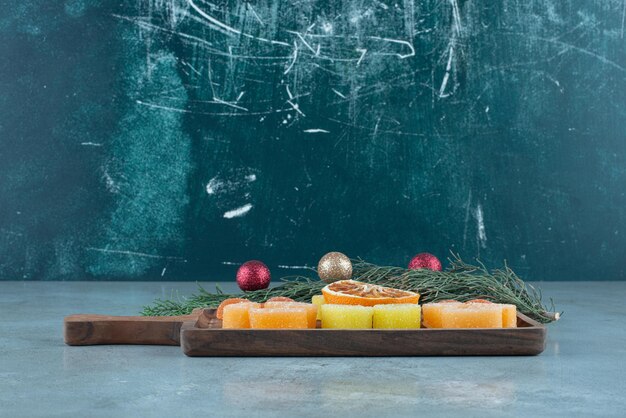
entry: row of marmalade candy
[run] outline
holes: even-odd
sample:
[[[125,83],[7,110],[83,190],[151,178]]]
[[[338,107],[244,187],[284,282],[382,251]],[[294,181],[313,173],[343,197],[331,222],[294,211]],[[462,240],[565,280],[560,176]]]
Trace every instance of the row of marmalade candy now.
[[[341,329],[417,329],[423,325],[428,328],[505,328],[516,327],[517,322],[515,305],[497,304],[482,300],[475,300],[463,303],[454,301],[447,301],[435,303],[428,303],[421,306],[417,304],[389,304],[370,306],[325,304],[323,296],[319,295],[313,298],[312,304],[287,301],[269,301],[263,304],[241,300],[223,307],[221,315],[223,328],[290,329],[316,328],[318,318],[322,328]]]

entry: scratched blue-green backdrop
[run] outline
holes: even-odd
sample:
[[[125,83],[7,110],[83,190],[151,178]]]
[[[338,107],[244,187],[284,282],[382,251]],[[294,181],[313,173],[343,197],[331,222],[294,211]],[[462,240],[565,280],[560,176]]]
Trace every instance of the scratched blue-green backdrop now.
[[[9,0],[0,18],[0,279],[78,279],[231,280],[237,264],[252,258],[264,260],[276,276],[300,273],[300,266],[312,266],[326,251],[337,250],[378,263],[403,265],[417,252],[430,251],[445,259],[450,249],[469,259],[478,256],[489,266],[499,266],[504,259],[527,280],[626,280],[626,74],[625,1],[621,0],[258,0],[140,0],[126,3],[101,0]]]

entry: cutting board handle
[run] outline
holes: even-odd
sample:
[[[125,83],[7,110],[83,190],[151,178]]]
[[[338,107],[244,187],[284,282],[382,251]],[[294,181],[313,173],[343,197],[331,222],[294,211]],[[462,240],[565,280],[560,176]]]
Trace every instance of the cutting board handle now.
[[[183,322],[196,320],[202,310],[198,309],[188,315],[180,316],[158,317],[132,316],[117,316],[86,314],[71,315],[64,318],[64,340],[67,345],[75,346],[84,345],[121,344],[168,345],[180,345],[180,329]]]

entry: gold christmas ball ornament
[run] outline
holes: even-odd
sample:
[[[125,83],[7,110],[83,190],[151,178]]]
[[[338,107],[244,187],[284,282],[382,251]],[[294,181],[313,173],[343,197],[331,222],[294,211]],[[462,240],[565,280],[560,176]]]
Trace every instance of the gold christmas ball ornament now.
[[[329,252],[320,259],[317,270],[321,280],[327,283],[331,283],[340,280],[349,280],[352,276],[352,264],[349,258],[341,252]]]

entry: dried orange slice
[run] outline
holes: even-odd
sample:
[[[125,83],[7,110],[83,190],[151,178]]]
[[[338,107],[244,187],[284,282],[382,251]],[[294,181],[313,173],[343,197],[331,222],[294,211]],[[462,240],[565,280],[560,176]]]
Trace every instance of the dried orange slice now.
[[[357,305],[366,306],[372,306],[380,304],[411,303],[418,303],[420,296],[417,292],[408,291],[350,280],[342,280],[330,284],[324,287],[322,291],[325,300],[327,304]]]
[[[218,307],[216,311],[216,315],[217,319],[223,319],[223,313],[224,307],[232,304],[239,303],[250,303],[250,301],[246,299],[240,298],[228,298],[223,301]]]

